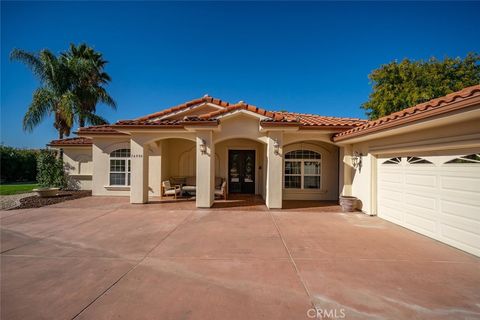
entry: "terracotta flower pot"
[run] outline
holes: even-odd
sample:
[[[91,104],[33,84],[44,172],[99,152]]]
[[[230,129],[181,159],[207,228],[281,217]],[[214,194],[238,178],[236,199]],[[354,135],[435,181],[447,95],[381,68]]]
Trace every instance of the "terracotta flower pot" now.
[[[40,188],[36,189],[31,190],[36,193],[36,195],[42,198],[51,197],[56,196],[59,190],[59,188]]]
[[[342,212],[354,212],[356,209],[357,198],[352,196],[340,196],[339,198],[339,202],[342,208]]]

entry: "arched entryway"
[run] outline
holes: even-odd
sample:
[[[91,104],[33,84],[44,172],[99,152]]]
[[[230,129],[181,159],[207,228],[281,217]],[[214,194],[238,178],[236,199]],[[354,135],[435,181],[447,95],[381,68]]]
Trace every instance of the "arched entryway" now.
[[[237,138],[232,138],[215,143],[216,158],[218,159],[218,167],[216,167],[215,176],[220,177],[227,182],[227,193],[229,197],[233,196],[248,195],[254,196],[256,195],[262,199],[265,197],[265,167],[266,163],[265,148],[265,144],[253,139]]]

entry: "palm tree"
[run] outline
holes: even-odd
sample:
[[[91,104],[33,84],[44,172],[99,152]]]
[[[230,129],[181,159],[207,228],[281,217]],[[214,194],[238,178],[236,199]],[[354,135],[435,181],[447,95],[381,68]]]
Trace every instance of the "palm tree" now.
[[[38,53],[30,53],[19,49],[15,49],[11,52],[10,59],[22,62],[28,66],[40,81],[40,87],[36,89],[33,95],[32,101],[23,120],[23,129],[26,131],[31,131],[48,115],[54,115],[54,127],[57,129],[60,139],[70,134],[74,122],[76,106],[79,104],[78,98],[71,89],[71,72],[61,60],[48,50],[43,50]]]
[[[81,128],[87,123],[94,125],[103,124],[108,122],[96,114],[96,107],[99,102],[116,109],[116,103],[108,93],[105,88],[111,80],[110,76],[103,69],[107,63],[103,58],[102,54],[98,52],[84,43],[77,46],[71,43],[69,51],[62,54],[61,57],[64,64],[72,71],[73,75],[72,91],[78,99],[79,103],[76,113],[76,117]]]

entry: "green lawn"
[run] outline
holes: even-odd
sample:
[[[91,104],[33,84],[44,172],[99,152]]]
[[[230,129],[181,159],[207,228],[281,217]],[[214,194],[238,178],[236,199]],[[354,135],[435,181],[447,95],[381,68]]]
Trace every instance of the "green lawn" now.
[[[4,184],[0,185],[0,195],[10,195],[14,194],[30,192],[33,189],[38,187],[38,184],[34,183],[18,183],[16,184]]]

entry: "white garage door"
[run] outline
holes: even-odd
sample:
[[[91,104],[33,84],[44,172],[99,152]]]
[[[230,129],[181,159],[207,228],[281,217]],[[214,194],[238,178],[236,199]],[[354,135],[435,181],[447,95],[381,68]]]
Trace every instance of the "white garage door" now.
[[[401,156],[378,159],[378,192],[378,216],[385,219],[468,252],[480,257],[480,154],[464,154],[452,156]]]

